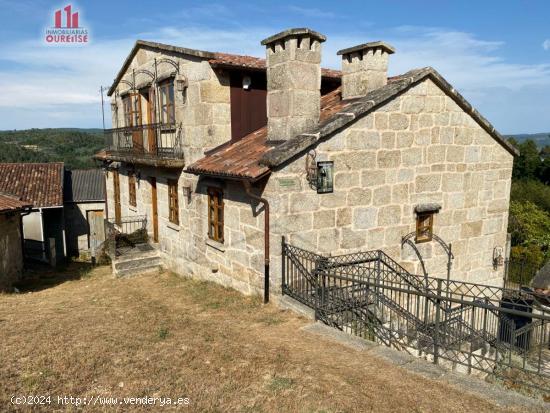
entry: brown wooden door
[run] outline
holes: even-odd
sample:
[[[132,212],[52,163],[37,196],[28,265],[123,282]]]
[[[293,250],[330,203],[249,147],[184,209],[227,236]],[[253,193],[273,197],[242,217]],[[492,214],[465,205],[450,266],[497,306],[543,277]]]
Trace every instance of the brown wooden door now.
[[[156,244],[159,238],[158,229],[158,217],[157,194],[157,185],[155,176],[150,178],[152,197],[152,210],[153,232],[153,239]]]
[[[267,91],[266,78],[264,73],[246,73],[236,72],[231,74],[230,83],[231,126],[232,132],[232,140],[237,140],[258,129],[267,124],[267,116],[266,101]],[[247,90],[242,86],[246,76],[250,82]]]
[[[135,127],[132,133],[132,142],[134,150],[139,152],[143,152],[143,131],[140,127],[142,124],[141,99],[140,93],[134,93],[131,98],[132,110],[132,126]]]
[[[155,117],[155,91],[152,86],[144,95],[146,97],[147,105],[146,112],[147,120],[147,124],[152,125],[156,122]],[[156,131],[154,127],[150,127],[147,129],[148,143],[148,151],[156,155],[157,149]]]
[[[116,169],[115,171],[113,171],[114,192],[115,214],[115,221],[118,225],[119,224],[121,223],[121,213],[120,190],[120,186],[119,173]]]

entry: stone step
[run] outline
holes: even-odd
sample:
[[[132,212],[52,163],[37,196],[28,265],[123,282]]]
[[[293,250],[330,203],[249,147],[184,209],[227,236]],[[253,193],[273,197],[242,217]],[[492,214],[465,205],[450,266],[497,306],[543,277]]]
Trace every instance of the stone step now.
[[[114,267],[116,271],[133,269],[137,269],[146,266],[157,265],[161,265],[161,260],[159,256],[155,256],[139,258],[135,258],[132,260],[126,260],[121,262],[119,261],[115,261]]]
[[[163,269],[160,264],[154,264],[150,265],[146,265],[139,267],[120,270],[115,270],[115,277],[125,277],[137,275],[150,274],[154,274],[159,272]]]
[[[128,261],[132,261],[137,259],[150,258],[154,258],[159,257],[159,255],[158,251],[154,250],[152,251],[137,251],[123,254],[123,255],[118,256],[115,260],[115,264],[118,263],[123,263]]]

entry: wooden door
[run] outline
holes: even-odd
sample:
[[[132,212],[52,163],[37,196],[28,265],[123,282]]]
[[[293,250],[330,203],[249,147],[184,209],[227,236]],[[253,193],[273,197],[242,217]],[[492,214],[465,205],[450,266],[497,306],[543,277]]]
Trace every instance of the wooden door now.
[[[158,231],[158,217],[157,194],[157,185],[155,176],[150,178],[152,197],[152,210],[153,232],[153,241],[157,244],[159,236]]]
[[[103,220],[104,214],[102,210],[92,210],[87,212],[87,218],[89,227],[88,242],[88,247],[93,250],[96,250],[99,246],[105,239],[104,225]]]
[[[258,129],[267,124],[267,112],[266,105],[267,87],[265,73],[246,73],[244,74],[239,72],[231,74],[230,83],[231,128],[232,140],[237,140]],[[247,88],[242,87],[245,82],[247,84]]]
[[[132,141],[133,147],[135,151],[142,152],[144,148],[143,145],[143,131],[140,127],[142,124],[141,99],[141,93],[134,93],[131,98],[132,110],[132,124],[133,128],[132,137]]]
[[[115,221],[118,225],[119,224],[121,223],[121,213],[120,190],[120,186],[119,173],[116,169],[113,173],[114,191]]]
[[[156,122],[155,117],[155,101],[156,97],[154,88],[152,87],[145,93],[147,104],[147,115],[147,124],[152,125]],[[156,131],[153,126],[149,127],[147,132],[148,140],[148,149],[150,153],[156,154],[157,150],[157,146]]]

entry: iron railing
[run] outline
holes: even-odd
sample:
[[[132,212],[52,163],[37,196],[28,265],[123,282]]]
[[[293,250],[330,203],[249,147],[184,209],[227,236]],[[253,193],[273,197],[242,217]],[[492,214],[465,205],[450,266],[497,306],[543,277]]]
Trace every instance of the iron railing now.
[[[150,157],[177,159],[183,159],[183,155],[181,138],[182,130],[181,126],[174,123],[157,123],[104,130],[105,140],[107,151],[133,156]]]
[[[504,262],[504,271],[505,275],[504,280],[504,285],[506,288],[517,289],[524,287],[529,287],[532,279],[533,279],[540,268],[540,265],[538,265],[525,259],[509,259]]]
[[[109,218],[104,221],[105,225],[105,252],[113,259],[120,255],[120,248],[132,248],[136,245],[148,243],[147,224],[147,216],[143,215],[137,215],[135,216],[129,216],[118,219]]]
[[[282,292],[313,308],[317,319],[340,330],[396,348],[467,373],[477,372],[503,378],[508,382],[518,382],[550,393],[550,308],[545,306],[545,299],[530,292],[444,279],[417,276],[409,273],[381,250],[331,257],[326,257],[287,244],[283,237],[282,252]]]

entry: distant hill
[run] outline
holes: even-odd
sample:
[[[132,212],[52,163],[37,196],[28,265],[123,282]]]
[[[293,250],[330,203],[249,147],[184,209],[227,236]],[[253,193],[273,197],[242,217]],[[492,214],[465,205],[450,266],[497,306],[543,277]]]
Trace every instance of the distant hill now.
[[[534,141],[540,149],[541,148],[550,144],[550,132],[545,133],[527,134],[522,134],[508,135],[505,137],[512,137],[516,139],[520,143],[530,139]]]
[[[90,168],[96,166],[91,156],[104,146],[103,130],[99,129],[55,128],[47,129],[9,130],[0,131],[0,162],[53,162],[60,161],[65,162],[67,168],[71,169]]]

